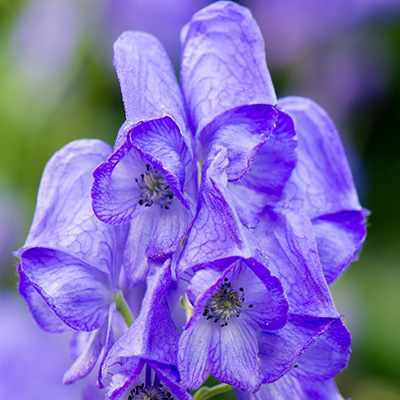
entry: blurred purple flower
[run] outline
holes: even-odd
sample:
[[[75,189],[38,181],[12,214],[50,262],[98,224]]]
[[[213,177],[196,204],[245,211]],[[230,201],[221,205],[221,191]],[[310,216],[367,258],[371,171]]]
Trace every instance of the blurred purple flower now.
[[[38,400],[52,400],[56,399],[65,400],[78,399],[83,385],[66,386],[62,384],[63,373],[69,367],[69,352],[68,337],[51,335],[44,332],[33,323],[31,315],[16,294],[3,291],[0,295],[0,316],[1,320],[0,333],[0,399],[23,400],[27,399]]]

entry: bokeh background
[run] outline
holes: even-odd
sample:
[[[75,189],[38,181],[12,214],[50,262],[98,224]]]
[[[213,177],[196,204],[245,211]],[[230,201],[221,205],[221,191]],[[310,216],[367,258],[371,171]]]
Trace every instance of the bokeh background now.
[[[126,29],[149,31],[157,36],[166,47],[178,72],[180,48],[179,31],[194,12],[212,2],[200,0],[0,0],[0,399],[80,399],[81,386],[61,387],[61,376],[69,364],[67,338],[50,336],[37,328],[17,292],[16,260],[10,253],[23,245],[33,216],[38,186],[44,165],[54,152],[70,141],[80,138],[99,138],[112,144],[124,117],[118,82],[112,66],[112,42]],[[278,96],[295,95],[310,97],[323,106],[337,124],[350,162],[362,204],[371,211],[367,240],[359,258],[332,287],[335,302],[353,336],[352,354],[349,366],[336,378],[342,394],[355,400],[400,400],[400,0],[245,0],[240,3],[250,8],[262,31],[266,44],[267,60]]]

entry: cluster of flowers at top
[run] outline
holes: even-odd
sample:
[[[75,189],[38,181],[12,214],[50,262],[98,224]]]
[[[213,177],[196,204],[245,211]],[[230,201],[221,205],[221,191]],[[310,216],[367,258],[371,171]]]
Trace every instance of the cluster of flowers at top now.
[[[63,378],[69,384],[96,370],[98,384],[107,399],[191,399],[190,391],[199,388],[211,374],[221,382],[235,388],[238,399],[341,399],[332,378],[348,364],[350,337],[334,305],[328,287],[357,256],[365,237],[365,212],[360,205],[340,138],[332,121],[320,107],[306,98],[292,97],[277,100],[265,60],[264,44],[259,29],[247,8],[222,0],[198,12],[182,30],[181,87],[177,82],[168,57],[157,39],[143,32],[124,32],[114,44],[114,63],[121,86],[126,116],[113,148],[98,140],[81,140],[70,143],[55,154],[44,169],[33,223],[25,246],[18,251],[20,280],[19,289],[40,327],[54,333],[73,331],[72,351],[75,361]]]

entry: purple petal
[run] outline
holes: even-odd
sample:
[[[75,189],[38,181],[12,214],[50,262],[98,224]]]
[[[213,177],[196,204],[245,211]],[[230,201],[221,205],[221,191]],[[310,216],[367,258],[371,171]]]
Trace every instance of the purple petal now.
[[[307,379],[299,379],[302,387],[306,395],[306,399],[331,400],[344,400],[339,391],[333,379],[317,382],[312,381]]]
[[[235,392],[238,400],[309,400],[312,398],[307,397],[299,381],[289,373],[273,383],[261,385],[260,390],[255,393],[250,393],[241,391],[236,389]]]
[[[133,360],[147,360],[167,364],[176,364],[177,351],[179,338],[179,334],[171,318],[166,300],[166,291],[170,282],[170,274],[171,260],[167,259],[163,265],[155,263],[151,265],[151,272],[148,277],[147,284],[147,290],[142,305],[141,311],[138,317],[124,335],[118,340],[110,351],[103,365],[102,376],[113,375],[121,373],[129,375],[128,370],[130,366],[124,363],[131,363],[137,364]]]
[[[178,276],[196,265],[202,264],[223,258],[237,256],[245,258],[252,256],[247,244],[247,235],[230,202],[230,197],[227,188],[226,168],[228,163],[226,148],[216,146],[210,154],[203,167],[202,174],[202,181],[199,192],[198,205],[198,211],[189,234],[185,247],[181,255],[178,266]]]
[[[111,150],[108,145],[98,140],[78,140],[67,145],[54,154],[46,166],[42,176],[34,219],[27,239],[23,249],[18,252],[19,256],[25,249],[39,247],[59,250],[79,259],[93,267],[112,275],[113,279],[117,279],[121,262],[120,259],[126,233],[126,227],[110,227],[99,221],[93,213],[91,205],[90,190],[92,183],[92,170],[107,157]]]
[[[366,236],[366,225],[365,218],[362,212],[356,211],[347,211],[335,214],[323,216],[315,219],[312,221],[318,247],[319,256],[326,280],[330,284],[356,259]]]
[[[317,247],[311,223],[308,217],[304,211],[296,208],[288,203],[281,203],[280,207],[267,208],[256,230],[255,234],[261,245],[263,251],[269,259],[269,267],[272,273],[280,279],[290,304],[290,312],[301,315],[305,315],[334,318],[339,316],[336,310],[327,285],[324,278],[317,251]]]
[[[229,163],[227,170],[228,180],[235,181],[243,177],[249,168],[257,152],[270,136],[275,128],[278,114],[275,107],[268,105],[247,105],[229,110],[215,117],[201,132],[198,138],[199,158],[204,158],[212,146],[218,145],[227,148]]]
[[[34,288],[27,277],[24,273],[20,264],[18,267],[19,276],[18,289],[20,293],[24,298],[28,305],[29,309],[38,325],[47,332],[55,334],[56,333],[60,333],[71,332],[71,328],[63,323],[51,309],[40,295]]]
[[[317,338],[327,329],[332,320],[328,318],[319,318],[290,315],[287,323],[282,329],[273,331],[261,331],[259,334],[259,351],[260,367],[265,377],[264,382],[268,383],[273,382],[280,378],[295,365],[296,361],[303,352],[314,343]]]
[[[345,368],[348,362],[350,354],[350,348],[351,338],[350,334],[340,320],[336,320],[331,324],[326,332],[317,339],[315,343],[302,354],[296,363],[298,368],[293,369],[292,373],[300,380],[321,381],[327,380],[334,377]]]
[[[296,151],[297,141],[292,120],[287,114],[280,112],[276,127],[272,134],[263,146],[258,151],[249,170],[241,180],[229,184],[229,188],[237,211],[241,221],[245,224],[251,227],[255,227],[259,220],[260,215],[265,206],[271,201],[275,202],[281,195],[283,189],[295,165],[297,158]]]
[[[114,65],[120,82],[122,95],[127,119],[132,126],[141,121],[146,121],[160,118],[169,115],[179,127],[182,133],[186,135],[186,128],[182,96],[170,61],[162,45],[154,36],[141,32],[124,32],[114,44]]]
[[[64,374],[63,381],[64,384],[70,384],[88,375],[92,370],[97,361],[105,342],[107,330],[107,326],[103,325],[100,329],[85,334],[89,336],[85,347],[80,355],[66,373]]]
[[[257,336],[256,331],[251,327],[239,320],[230,320],[228,326],[221,328],[217,326],[213,326],[213,338],[212,345],[213,349],[210,353],[212,369],[212,372],[216,379],[222,382],[227,383],[242,390],[255,391],[260,387],[263,377],[258,365],[257,351],[258,353]]]
[[[215,351],[215,349],[210,349],[212,337],[212,325],[204,319],[193,326],[183,331],[180,338],[179,343],[178,364],[183,386],[187,387],[190,390],[196,389],[202,385],[211,373],[211,367],[209,357],[210,352]]]
[[[315,103],[308,99],[297,97],[288,97],[279,101],[279,105],[284,112],[288,113],[293,120],[298,138],[298,162],[290,180],[294,197],[307,211],[311,219],[325,215],[345,211],[362,210],[359,201],[345,153],[339,135],[335,126],[326,112]]]
[[[32,285],[64,323],[76,330],[90,331],[99,328],[107,318],[109,306],[115,296],[109,286],[109,277],[103,272],[64,252],[37,247],[26,251],[22,254],[20,266]]]
[[[94,179],[92,191],[93,207],[93,211],[100,220],[108,224],[125,224],[131,220],[136,209],[140,196],[139,185],[135,182],[146,169],[145,164],[141,157],[133,150],[129,139],[126,139],[124,143],[103,163],[97,167],[93,174]]]
[[[182,49],[182,62],[181,81],[185,99],[189,109],[191,122],[195,131],[200,132],[217,116],[232,108],[254,104],[276,104],[276,98],[265,60],[264,44],[260,31],[249,10],[232,2],[217,2],[195,14],[189,24],[185,26],[181,33]]]

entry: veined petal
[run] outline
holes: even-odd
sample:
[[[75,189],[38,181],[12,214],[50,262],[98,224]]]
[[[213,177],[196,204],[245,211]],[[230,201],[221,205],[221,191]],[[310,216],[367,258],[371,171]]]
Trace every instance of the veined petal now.
[[[269,267],[272,273],[280,279],[290,304],[290,312],[301,315],[335,318],[340,316],[336,310],[322,271],[317,251],[317,247],[311,223],[304,210],[298,209],[289,203],[280,203],[280,206],[267,208],[255,231],[255,235],[259,241],[262,250],[269,259]]]
[[[361,211],[345,211],[344,212],[322,216],[313,220],[312,221],[318,248],[318,252],[325,277],[328,284],[330,284],[342,273],[346,270],[350,263],[357,259],[358,254],[366,237],[366,224],[365,217]]]
[[[112,275],[113,280],[117,280],[121,261],[121,252],[123,248],[127,227],[110,227],[99,221],[93,213],[91,205],[90,190],[92,183],[92,170],[107,157],[111,150],[110,146],[98,140],[78,140],[67,145],[53,155],[44,170],[39,190],[37,204],[34,219],[27,239],[23,249],[16,253],[20,256],[26,249],[38,247],[53,249],[66,253],[83,261],[93,267]]]
[[[113,299],[114,295],[110,288],[109,281],[109,276],[105,273],[66,253],[50,249],[36,247],[22,252],[20,266],[32,285],[44,299],[52,310],[59,316],[64,323],[76,330],[91,331],[100,327],[107,319],[109,306]]]
[[[257,152],[265,143],[275,129],[278,117],[278,112],[276,108],[270,105],[260,104],[253,105],[247,105],[231,109],[215,117],[199,134],[197,138],[197,150],[199,159],[204,159],[213,146],[222,146],[226,148],[229,161],[227,169],[228,181],[236,181],[244,176],[250,167]]]
[[[205,381],[211,373],[211,367],[209,357],[210,352],[215,352],[215,348],[210,349],[212,338],[212,325],[204,319],[188,329],[184,330],[180,337],[179,344],[178,363],[182,384],[190,390],[200,387]]]
[[[166,300],[166,291],[170,282],[170,275],[171,259],[167,259],[163,264],[152,263],[151,270],[147,280],[147,288],[140,313],[138,317],[127,331],[115,344],[110,351],[103,365],[102,376],[106,377],[112,375],[120,374],[128,376],[131,363],[136,364],[133,360],[153,361],[169,365],[176,365],[177,361],[177,350],[179,338],[179,334],[171,318]]]
[[[226,149],[218,146],[212,149],[202,169],[202,180],[199,192],[198,209],[185,246],[178,263],[178,277],[182,277],[183,272],[189,271],[193,266],[228,257],[250,257],[251,253],[248,247],[247,235],[235,211],[230,202],[230,197],[227,188],[227,180],[226,169],[228,162]]]
[[[132,126],[142,121],[147,121],[160,118],[168,115],[174,120],[181,130],[182,134],[186,135],[186,124],[182,96],[170,61],[160,42],[152,35],[141,32],[124,32],[114,44],[114,64],[120,84],[127,119]]]
[[[210,352],[211,364],[212,372],[216,379],[222,382],[227,383],[242,390],[253,391],[257,391],[262,383],[263,376],[259,368],[257,355],[258,349],[256,330],[239,320],[229,320],[229,325],[221,329],[217,326],[213,326],[213,337],[212,346],[214,350]]]
[[[300,379],[299,377],[300,384],[306,395],[306,399],[331,400],[344,400],[339,391],[333,379],[322,381],[316,382],[306,379]]]
[[[333,122],[323,109],[309,99],[298,97],[287,97],[279,101],[279,107],[293,119],[295,128],[298,138],[298,161],[290,180],[289,194],[294,197],[293,201],[297,201],[305,208],[311,219],[328,214],[333,214],[338,212],[356,210],[361,211],[362,207],[360,205],[346,156],[337,130]]]
[[[348,362],[350,354],[351,335],[340,320],[335,320],[323,334],[316,340],[314,344],[305,351],[295,363],[299,366],[291,371],[299,380],[322,381],[327,380],[334,377],[345,368]]]
[[[300,355],[315,342],[318,337],[326,331],[332,322],[332,318],[320,318],[290,315],[287,323],[281,330],[267,331],[261,331],[259,334],[259,352],[260,368],[265,377],[264,382],[269,383],[274,382],[287,373],[295,364]]]
[[[217,116],[232,108],[254,104],[276,104],[276,98],[265,59],[264,43],[259,29],[249,10],[234,3],[225,1],[215,3],[196,13],[182,31],[181,35],[182,47],[182,58],[181,81],[185,99],[189,109],[190,120],[195,131],[199,132]]]
[[[29,309],[38,325],[47,332],[55,334],[56,333],[62,333],[71,332],[72,328],[64,324],[47,304],[40,294],[36,291],[23,271],[20,264],[18,267],[19,277],[18,288],[19,292],[24,298],[28,305]]]

